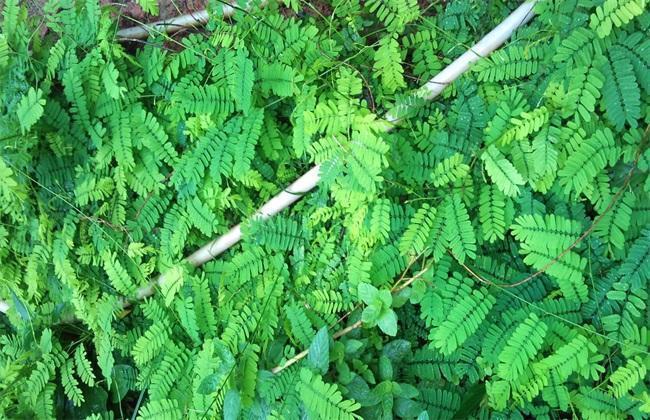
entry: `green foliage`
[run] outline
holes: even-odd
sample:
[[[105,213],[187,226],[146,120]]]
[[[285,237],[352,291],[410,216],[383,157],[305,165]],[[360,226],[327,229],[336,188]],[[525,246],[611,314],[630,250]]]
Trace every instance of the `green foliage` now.
[[[576,240],[582,231],[582,227],[579,222],[551,214],[543,216],[538,214],[527,214],[516,218],[512,228],[513,237],[521,242],[525,242],[534,248],[544,246],[559,250],[567,249]]]
[[[352,419],[359,418],[353,412],[359,408],[359,404],[353,401],[344,400],[339,391],[335,385],[325,383],[319,375],[313,373],[308,370],[303,368],[300,372],[300,381],[298,387],[298,391],[305,404],[306,409],[310,416],[321,419]]]
[[[367,305],[363,310],[361,318],[364,324],[370,327],[377,325],[384,333],[390,336],[395,336],[397,332],[397,317],[395,313],[391,308],[393,300],[391,294],[388,290],[379,290],[372,286],[366,283],[360,283],[358,290],[359,298]]]
[[[620,250],[624,249],[625,243],[625,233],[629,228],[631,219],[632,211],[636,198],[633,193],[627,192],[609,209],[608,213],[603,213],[601,221],[594,231],[594,233],[602,238],[607,243]]]
[[[601,92],[605,84],[606,77],[600,70],[604,64],[604,60],[599,55],[595,58],[588,51],[573,51],[576,54],[575,63],[580,66],[571,70],[571,77],[568,88],[568,95],[566,101],[568,112],[575,113],[577,118],[582,118],[587,122],[591,121],[594,110],[598,100],[601,96]],[[608,88],[611,94],[615,94],[617,91],[612,91]]]
[[[431,207],[425,203],[416,212],[411,219],[399,243],[400,253],[405,256],[409,255],[416,256],[420,255],[424,251],[427,244],[433,223],[436,217],[436,209]]]
[[[322,373],[326,373],[328,369],[330,359],[329,358],[329,335],[325,326],[318,331],[309,347],[308,361],[312,367]]]
[[[601,171],[609,164],[616,161],[618,155],[618,151],[615,144],[612,131],[608,128],[597,131],[586,140],[580,132],[576,132],[569,141],[567,145],[567,150],[570,154],[567,159],[563,168],[558,171],[560,183],[565,187],[565,192],[573,191],[578,195],[584,192],[593,181],[596,175]]]
[[[632,63],[625,53],[617,49],[613,49],[604,65],[604,75],[606,79],[612,81],[612,83],[607,83],[603,88],[603,98],[607,116],[618,130],[622,129],[626,122],[634,129],[637,125],[637,119],[641,116],[640,101],[640,89],[637,82]]]
[[[142,420],[149,419],[167,419],[171,420],[182,415],[182,414],[178,407],[178,403],[174,400],[163,399],[161,400],[153,401],[143,406],[137,418]]]
[[[79,387],[78,382],[73,375],[73,359],[68,359],[62,368],[61,373],[61,382],[63,386],[66,397],[72,401],[75,406],[79,406],[84,400],[81,389]]]
[[[481,231],[483,239],[492,242],[504,239],[506,228],[510,223],[514,209],[512,201],[507,197],[494,185],[486,185],[481,188],[479,211],[479,219],[481,223]]]
[[[482,81],[493,82],[525,77],[537,72],[540,61],[543,55],[543,50],[534,47],[526,48],[515,46],[511,46],[495,52],[488,57],[481,60],[471,69],[477,73],[477,80]]]
[[[44,111],[44,106],[46,102],[42,97],[43,93],[40,89],[36,90],[30,88],[26,95],[20,101],[17,108],[17,115],[21,128],[22,133],[29,130],[41,117]]]
[[[75,352],[74,359],[75,363],[76,371],[82,381],[88,386],[93,387],[95,383],[95,376],[93,371],[84,346],[79,344]]]
[[[445,227],[443,233],[448,247],[455,257],[462,263],[466,257],[475,258],[476,244],[475,233],[470,221],[465,204],[461,200],[459,195],[454,195],[446,201]]]
[[[291,67],[278,63],[271,64],[264,64],[259,67],[259,76],[263,92],[267,94],[271,93],[283,97],[292,96],[294,92],[294,88],[296,80],[296,76],[293,69]],[[240,85],[244,85],[244,81],[242,81]]]
[[[495,302],[494,297],[486,294],[484,290],[474,290],[471,294],[467,293],[462,296],[456,305],[454,305],[439,326],[431,331],[429,337],[434,347],[440,349],[443,354],[451,354],[476,332],[480,325]]]
[[[542,321],[532,312],[513,332],[508,341],[498,356],[499,360],[499,364],[497,368],[497,372],[500,377],[509,381],[515,381],[524,373],[529,361],[535,357],[543,343],[547,328],[546,324]]]
[[[149,0],[138,0],[138,3],[144,12],[149,14],[156,15],[158,14],[158,2]]]
[[[383,88],[389,93],[394,93],[397,89],[406,87],[403,75],[404,71],[401,64],[401,56],[399,50],[399,45],[394,36],[386,36],[381,39],[378,50],[377,48],[374,59],[375,60],[373,69],[375,77],[381,78]]]
[[[434,187],[440,187],[452,183],[454,183],[463,178],[467,175],[470,169],[468,165],[462,162],[463,156],[457,153],[439,163],[434,169],[432,176]]]
[[[247,56],[247,49],[241,48],[237,50],[233,63],[228,63],[230,67],[228,80],[231,93],[239,109],[247,114],[251,106],[251,95],[254,82],[253,63]]]
[[[0,265],[0,331],[0,418],[325,418],[645,418],[648,413],[648,287],[650,279],[650,187],[649,168],[650,18],[645,1],[537,1],[534,18],[493,54],[481,59],[430,103],[419,88],[504,19],[516,3],[467,0],[428,3],[411,0],[257,3],[225,20],[213,13],[204,29],[121,44],[116,39],[115,7],[90,0],[49,1],[36,19],[22,2],[3,2],[0,47]],[[315,164],[321,165],[319,186],[280,214],[259,216],[256,210]],[[203,266],[182,259],[239,224],[242,241]],[[155,13],[156,3],[142,2],[145,11]],[[381,119],[388,110],[398,123]]]
[[[489,146],[481,156],[487,172],[494,183],[506,196],[512,197],[519,195],[519,185],[524,185],[524,179],[511,162],[494,146]]]
[[[388,31],[393,32],[402,32],[405,25],[411,22],[419,17],[420,13],[416,0],[392,0],[387,2],[375,0],[370,0],[364,4],[371,13],[375,14],[380,21],[385,25]]]
[[[306,235],[303,229],[296,220],[286,218],[282,216],[278,216],[268,220],[260,219],[253,219],[250,224],[246,233],[251,242],[261,245],[271,250],[288,251],[304,245]]]
[[[611,383],[610,390],[616,398],[621,398],[629,392],[640,380],[646,376],[647,369],[644,363],[639,357],[635,359],[629,359],[626,364],[618,368],[609,378]]]
[[[645,4],[645,0],[606,0],[603,4],[597,7],[590,17],[590,28],[595,31],[599,38],[606,38],[612,31],[613,26],[619,27],[628,23],[636,16],[640,15],[644,12]]]

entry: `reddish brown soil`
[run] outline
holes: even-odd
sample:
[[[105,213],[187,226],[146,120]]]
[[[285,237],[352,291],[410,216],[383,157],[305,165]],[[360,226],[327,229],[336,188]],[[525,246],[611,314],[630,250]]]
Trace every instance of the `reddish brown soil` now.
[[[143,12],[142,8],[133,0],[98,0],[102,6],[111,6],[115,11],[115,17],[119,19],[119,28],[134,26],[140,23],[147,23],[170,18],[200,10],[205,9],[208,0],[158,0],[159,10],[159,14],[155,16]],[[30,17],[39,17],[43,15],[43,6],[47,0],[24,0],[24,4],[27,6]],[[0,0],[0,8],[4,2]]]

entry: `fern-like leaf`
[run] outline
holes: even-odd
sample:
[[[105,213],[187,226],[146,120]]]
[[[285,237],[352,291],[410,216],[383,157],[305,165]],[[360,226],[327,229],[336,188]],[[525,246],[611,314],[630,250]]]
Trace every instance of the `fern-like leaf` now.
[[[650,229],[644,229],[638,239],[632,245],[629,249],[628,254],[621,266],[620,273],[635,289],[641,288],[650,278]]]
[[[547,329],[547,325],[532,312],[515,330],[508,339],[507,343],[499,355],[499,364],[497,368],[497,372],[499,376],[509,381],[513,381],[523,374],[527,364],[538,352],[543,344]]]
[[[401,64],[401,56],[399,50],[399,45],[394,36],[384,36],[379,43],[379,47],[375,53],[373,71],[376,77],[380,77],[383,87],[387,93],[393,93],[397,90],[406,86],[403,75],[404,71]]]
[[[228,76],[228,80],[231,93],[239,110],[247,114],[251,107],[252,95],[252,89],[254,84],[255,78],[252,61],[248,58],[246,49],[242,47],[237,50],[234,57]]]
[[[435,187],[441,187],[455,182],[465,177],[469,172],[469,166],[463,162],[463,155],[457,153],[445,159],[435,166],[434,170],[431,176]]]
[[[624,249],[625,239],[625,234],[630,225],[632,213],[632,209],[636,200],[636,196],[631,192],[626,192],[601,219],[599,223],[594,230],[594,233],[604,239],[607,243],[620,250]]]
[[[609,82],[604,85],[603,90],[603,98],[606,114],[608,118],[616,127],[620,131],[624,126],[626,122],[635,129],[638,125],[637,119],[641,116],[641,102],[640,89],[636,79],[632,63],[628,57],[621,50],[615,49],[611,49],[609,56],[609,60],[604,61],[603,68],[603,72],[604,76]]]
[[[43,93],[40,89],[36,90],[31,86],[26,95],[24,95],[18,105],[17,111],[17,115],[21,128],[22,133],[29,131],[32,126],[40,119],[43,114],[46,101],[43,97]]]
[[[596,176],[610,163],[615,162],[618,155],[618,149],[615,143],[612,131],[607,128],[596,131],[590,138],[585,140],[578,132],[571,138],[567,148],[569,155],[563,167],[559,170],[558,174],[560,183],[564,188],[567,193],[575,191],[577,195],[585,191]]]
[[[174,299],[174,297],[178,292],[184,283],[186,276],[185,270],[179,265],[175,265],[167,270],[163,276],[158,281],[161,292],[164,297],[166,306],[170,306]]]
[[[143,365],[147,362],[155,357],[165,346],[171,334],[171,331],[167,320],[161,320],[154,323],[136,342],[131,354],[138,365]]]
[[[390,1],[372,0],[368,0],[365,4],[369,11],[377,16],[379,20],[383,22],[389,32],[402,32],[406,24],[418,18],[420,12],[418,4],[416,0],[394,0]]]
[[[388,239],[391,232],[390,223],[391,209],[390,202],[386,199],[377,199],[374,203],[369,216],[369,222],[371,235],[381,243],[383,243]]]
[[[543,52],[538,48],[527,48],[516,46],[511,46],[505,49],[495,51],[488,57],[483,58],[476,63],[471,69],[477,73],[477,77],[479,81],[486,81],[490,82],[508,80],[516,78],[521,78],[535,73],[543,56]]]
[[[138,413],[138,420],[175,420],[183,417],[182,411],[180,409],[176,400],[172,399],[161,399],[163,400],[151,401],[143,406]]]
[[[0,36],[0,69],[2,69],[8,65],[9,61],[9,48],[8,43],[6,38],[3,34],[1,35]],[[49,58],[48,61],[49,63]]]
[[[289,305],[286,309],[286,315],[291,327],[291,335],[295,337],[299,346],[303,347],[308,347],[312,340],[315,334],[315,332],[305,312],[304,308],[296,305]]]
[[[495,298],[484,290],[474,290],[471,294],[467,294],[454,305],[448,313],[440,325],[432,330],[429,336],[432,346],[441,350],[442,354],[451,354],[476,332],[479,327],[485,320],[486,316],[496,301]]]
[[[606,0],[603,4],[597,7],[595,12],[591,14],[589,26],[596,32],[599,38],[606,38],[611,32],[613,26],[620,27],[628,23],[635,17],[642,14],[645,9],[645,0]]]
[[[566,252],[562,257],[558,258],[559,253],[553,244],[538,243],[534,246],[526,243],[521,243],[521,253],[525,255],[524,262],[538,270],[543,270],[557,281],[566,298],[587,301],[588,290],[583,280],[583,272],[588,261],[573,251]]]
[[[136,289],[136,287],[127,271],[117,259],[116,255],[107,250],[102,255],[103,266],[112,285],[118,292],[127,297],[133,296]]]
[[[512,215],[515,211],[511,200],[507,197],[494,185],[485,185],[481,190],[479,205],[479,219],[481,223],[480,229],[483,239],[492,243],[498,240],[502,240],[505,235],[506,227],[512,219]]]
[[[539,362],[539,366],[546,370],[552,370],[556,372],[560,380],[564,380],[589,362],[589,354],[595,352],[596,346],[588,339],[582,335],[578,334],[564,345],[560,347],[552,354]]]
[[[299,77],[295,74],[293,69],[290,67],[280,63],[266,64],[263,63],[258,69],[258,73],[262,89],[266,92],[271,92],[279,96],[284,97],[292,96],[295,88],[295,83],[299,81]]]
[[[306,239],[304,230],[296,220],[279,216],[269,219],[253,219],[245,229],[245,235],[257,244],[264,246],[272,250],[289,251],[305,243]]]
[[[625,365],[620,367],[614,372],[612,374],[609,379],[611,383],[610,388],[610,392],[617,398],[621,398],[625,395],[638,383],[646,376],[647,369],[643,361],[638,357],[633,359],[629,359]]]
[[[466,257],[473,259],[476,257],[476,237],[468,215],[466,207],[458,195],[455,195],[447,200],[445,208],[446,212],[446,217],[444,223],[444,238],[448,247],[460,262],[464,262]]]
[[[487,148],[481,156],[488,174],[497,187],[507,196],[511,197],[519,195],[519,185],[524,185],[524,179],[514,166],[499,150],[496,146],[492,145]]]
[[[603,327],[610,337],[618,341],[631,340],[638,335],[638,326],[636,322],[641,316],[647,305],[648,297],[648,293],[642,288],[632,289],[629,283],[619,282],[613,284],[612,289],[607,294],[607,298],[613,302],[617,302],[618,308],[615,312],[602,318]]]
[[[233,149],[233,158],[234,162],[233,169],[233,175],[237,177],[242,176],[249,170],[252,161],[255,154],[255,146],[259,139],[261,133],[264,116],[263,109],[255,108],[249,112],[248,116],[244,118],[241,133]]]
[[[517,240],[526,242],[533,247],[538,246],[545,246],[560,252],[572,245],[582,233],[582,228],[580,223],[576,221],[552,214],[543,216],[538,214],[529,214],[518,217],[512,227],[513,234]]]
[[[411,220],[399,243],[399,249],[401,254],[405,256],[419,256],[425,249],[433,221],[436,216],[436,209],[431,207],[427,204],[423,204],[417,211]]]
[[[61,379],[65,394],[73,403],[76,406],[80,406],[84,401],[84,397],[76,379],[73,375],[73,359],[68,359],[64,364],[61,369]]]
[[[238,369],[239,383],[241,384],[240,391],[242,403],[245,407],[251,404],[255,395],[255,391],[257,383],[257,379],[260,347],[255,344],[249,344],[246,347],[241,356],[241,360],[238,364]]]
[[[85,348],[82,343],[76,347],[74,358],[77,373],[83,382],[90,387],[94,386],[95,382],[95,377],[89,360],[88,360]]]
[[[298,389],[301,399],[305,405],[307,412],[309,416],[316,419],[349,420],[361,418],[353,412],[359,408],[361,404],[348,400],[344,400],[340,392],[335,385],[328,384],[323,381],[320,375],[313,373],[307,369],[303,368],[300,372],[300,381],[298,385]]]
[[[186,201],[186,206],[187,214],[193,226],[197,228],[204,236],[211,236],[216,227],[216,218],[214,214],[207,205],[200,200],[198,196],[195,197]]]
[[[571,60],[578,56],[580,52],[588,49],[594,37],[594,32],[584,27],[577,27],[567,37],[563,39],[555,52],[553,59],[554,62],[563,62]]]
[[[566,100],[569,108],[569,112],[575,112],[577,117],[581,118],[587,122],[591,121],[597,102],[601,95],[601,91],[605,83],[605,76],[600,70],[604,64],[604,60],[602,57],[596,58],[592,58],[592,54],[584,53],[582,54],[578,53],[575,61],[577,65],[571,69],[571,73]]]

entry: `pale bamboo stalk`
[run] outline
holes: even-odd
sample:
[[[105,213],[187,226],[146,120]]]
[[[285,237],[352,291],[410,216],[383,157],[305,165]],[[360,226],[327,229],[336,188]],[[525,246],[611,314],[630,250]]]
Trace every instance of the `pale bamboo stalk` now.
[[[319,179],[319,166],[317,165],[303,175],[261,207],[251,218],[268,219],[301,198],[316,186]],[[193,266],[198,267],[220,255],[241,240],[242,235],[240,223],[225,234],[210,242],[199,249],[187,257],[185,261]],[[138,290],[136,297],[140,299],[150,296],[154,293],[156,284],[150,284]],[[157,279],[157,285],[160,286],[164,283],[164,274]]]
[[[505,41],[511,37],[514,31],[528,22],[534,15],[533,9],[537,0],[533,0],[525,2],[516,9],[503,21],[474,45],[435,76],[425,85],[414,93],[414,96],[427,100],[432,100],[437,96],[450,84],[454,82],[457,78],[468,70],[472,64],[482,58],[487,56],[502,45]],[[398,118],[388,113],[385,118],[390,122],[398,122]]]
[[[427,92],[425,98],[430,101],[439,94],[444,88],[455,80],[468,69],[471,64],[481,56],[486,56],[504,43],[515,30],[530,20],[533,16],[532,9],[536,0],[534,0],[523,4],[518,8],[493,30],[489,33],[467,52],[462,55],[443,70],[420,89]],[[315,187],[319,181],[318,166],[316,166],[298,179],[290,188],[297,188],[301,195],[281,193],[265,204],[258,212],[268,212],[272,208],[272,216],[297,201],[302,195]],[[225,235],[209,243],[191,255],[188,259],[192,264],[198,266],[220,254],[236,243],[241,239],[241,232],[238,228],[239,224]],[[386,118],[389,122],[399,122],[396,118],[387,113]]]
[[[209,15],[207,10],[201,10],[176,17],[149,23],[141,24],[133,27],[121,29],[117,32],[116,37],[121,40],[132,40],[143,39],[152,33],[157,34],[159,33],[172,34],[186,28],[192,28],[201,26],[206,24],[209,19]],[[237,8],[230,5],[236,3],[231,1],[230,4],[222,4],[222,17],[231,17]],[[260,7],[264,7],[268,0],[262,0],[259,4]],[[247,5],[246,9],[250,8]]]
[[[427,100],[432,100],[469,68],[477,60],[488,55],[503,44],[513,33],[517,29],[529,21],[534,15],[533,8],[537,0],[532,0],[524,3],[515,10],[502,22],[465,53],[459,57],[439,73],[424,86],[417,91],[418,95]],[[254,216],[268,218],[288,207],[316,186],[320,180],[319,166],[315,166],[299,178],[285,190],[274,197],[257,211]],[[187,262],[197,267],[214,258],[227,250],[241,240],[241,228],[238,224],[227,233],[208,243],[186,258]],[[156,282],[143,287],[138,290],[136,297],[140,299],[150,296],[154,293],[156,285],[161,285],[164,281],[164,275],[160,275]],[[6,312],[10,306],[5,302],[0,301],[0,312]],[[388,121],[394,123],[399,121],[389,113],[384,117]],[[194,20],[189,24],[196,24],[199,20]]]
[[[422,89],[427,94],[423,97],[428,100],[432,99],[444,90],[444,88],[454,81],[462,74],[468,70],[472,64],[481,58],[485,57],[498,48],[510,38],[515,30],[522,26],[532,19],[534,15],[533,9],[537,0],[533,0],[522,4],[503,21],[467,51],[439,73],[425,85]]]
[[[439,94],[451,83],[468,70],[471,64],[480,58],[486,56],[504,43],[516,29],[528,22],[533,16],[532,10],[536,0],[525,2],[514,11],[500,24],[491,31],[468,51],[455,60],[418,91],[423,98],[431,100]],[[320,178],[318,164],[299,178],[286,190],[275,196],[261,208],[253,217],[268,218],[288,207],[312,189],[316,187]],[[187,263],[197,267],[221,254],[240,241],[242,236],[241,226],[237,225],[224,235],[208,243],[186,258]],[[140,289],[137,294],[137,298],[141,299],[152,295],[155,289],[156,284],[150,284]],[[390,122],[395,123],[399,120],[388,113],[385,118]],[[164,283],[164,274],[157,279],[158,287]]]
[[[183,15],[168,19],[122,29],[117,32],[116,37],[122,40],[134,40],[146,38],[151,33],[156,34],[161,33],[172,34],[185,28],[205,25],[209,18],[207,10],[201,10],[189,14]],[[230,5],[224,5],[224,16],[231,16],[234,10]]]

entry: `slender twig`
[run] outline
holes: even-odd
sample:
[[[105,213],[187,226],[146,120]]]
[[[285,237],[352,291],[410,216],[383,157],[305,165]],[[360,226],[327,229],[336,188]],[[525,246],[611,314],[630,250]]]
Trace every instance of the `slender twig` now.
[[[392,293],[397,293],[409,286],[428,271],[429,267],[427,266],[401,284],[397,285],[403,278],[402,276],[391,289]],[[281,365],[275,367],[270,371],[275,374],[276,374],[296,363],[301,360],[309,354],[309,350],[306,349],[285,362]],[[362,321],[360,320],[340,330],[333,334],[332,338],[337,339],[348,334],[362,326]]]
[[[599,216],[594,221],[573,243],[540,269],[532,274],[521,280],[514,283],[499,283],[486,279],[478,274],[464,263],[455,258],[461,266],[473,277],[484,284],[505,288],[512,288],[517,287],[531,281],[544,273],[551,267],[558,263],[564,256],[576,247],[591,234],[617,202],[629,185],[640,158],[650,135],[650,125],[648,125],[645,130],[633,163],[624,181],[622,186],[612,198],[609,204]]]
[[[511,288],[516,287],[532,280],[542,274],[561,259],[565,255],[582,242],[595,228],[603,219],[606,214],[610,211],[628,186],[650,133],[650,124],[646,129],[634,162],[632,167],[628,173],[622,186],[612,199],[607,207],[595,220],[592,224],[577,240],[564,250],[541,269],[522,280],[515,283],[497,283],[486,279],[478,274],[464,263],[457,260],[460,265],[473,277],[485,284],[502,288]],[[428,271],[428,266],[401,284],[404,277],[403,273],[391,289],[391,292],[396,293],[406,288]],[[305,350],[283,363],[272,369],[272,373],[276,374],[299,361],[308,355],[309,351]],[[334,340],[341,337],[357,329],[362,325],[361,321],[358,321],[353,324],[339,331],[333,335]],[[406,270],[408,270],[416,259],[415,257],[409,264]]]

